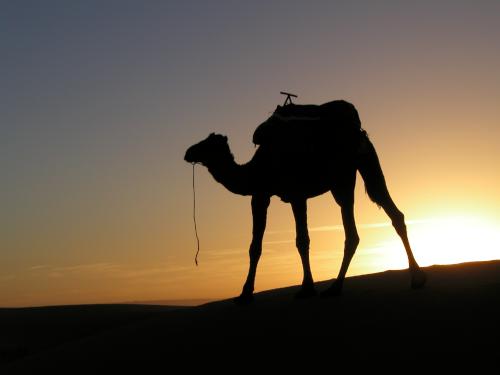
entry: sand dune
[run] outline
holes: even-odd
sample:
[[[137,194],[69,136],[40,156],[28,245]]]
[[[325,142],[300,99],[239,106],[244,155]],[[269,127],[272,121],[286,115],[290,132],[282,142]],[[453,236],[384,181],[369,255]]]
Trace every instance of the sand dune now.
[[[251,362],[257,359],[278,359],[317,358],[326,355],[333,360],[351,355],[373,356],[378,353],[411,358],[423,354],[464,353],[469,356],[497,356],[500,351],[499,335],[500,299],[500,261],[426,267],[429,278],[428,284],[423,290],[410,290],[407,270],[392,271],[349,278],[346,282],[344,293],[341,297],[326,299],[293,300],[293,293],[298,290],[296,286],[257,293],[254,304],[244,307],[235,306],[230,300],[218,301],[195,307],[179,308],[164,306],[120,305],[73,306],[24,309],[0,309],[2,335],[0,343],[0,370],[23,371],[38,369],[61,369],[68,365],[75,366],[79,369],[106,366],[126,369],[133,365],[143,367],[172,364],[179,361],[188,366],[215,364],[223,358],[237,358]],[[316,283],[320,291],[328,282]]]

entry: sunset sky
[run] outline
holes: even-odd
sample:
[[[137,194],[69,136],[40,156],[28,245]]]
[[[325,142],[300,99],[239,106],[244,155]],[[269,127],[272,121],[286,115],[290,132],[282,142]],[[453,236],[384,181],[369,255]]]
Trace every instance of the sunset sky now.
[[[297,103],[321,103],[340,98],[353,102],[377,150],[393,198],[406,217],[415,256],[421,265],[500,258],[500,1],[352,1],[348,2],[240,1],[11,1],[1,5],[0,18],[0,306],[16,306],[231,297],[239,294],[247,272],[251,225],[250,198],[234,195],[215,182],[203,167],[196,167],[197,220],[201,244],[198,267],[193,263],[196,249],[192,215],[192,166],[183,161],[185,149],[213,132],[226,134],[237,162],[247,162],[256,150],[251,142],[254,129],[283,101],[280,90],[298,93]],[[404,249],[385,214],[369,201],[358,175],[355,211],[361,242],[347,275],[353,275],[407,267]],[[290,206],[273,197],[256,284],[256,291],[301,283],[302,271],[295,241],[293,218]],[[342,260],[344,239],[339,208],[329,194],[308,201],[312,270],[316,281],[336,277]]]

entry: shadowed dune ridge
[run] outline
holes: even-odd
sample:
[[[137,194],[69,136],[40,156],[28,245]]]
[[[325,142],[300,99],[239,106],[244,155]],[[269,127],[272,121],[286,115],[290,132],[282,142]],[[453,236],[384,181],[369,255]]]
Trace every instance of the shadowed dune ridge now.
[[[293,296],[300,286],[289,287],[257,293],[254,304],[244,307],[234,305],[231,300],[213,302],[195,307],[183,308],[137,305],[99,305],[22,309],[0,309],[1,322],[3,334],[0,343],[1,356],[0,368],[21,370],[38,369],[54,369],[69,363],[89,368],[96,364],[127,368],[130,364],[149,365],[157,363],[172,363],[188,356],[243,357],[257,349],[260,358],[283,352],[287,355],[317,356],[322,351],[331,354],[332,358],[357,353],[390,353],[404,356],[422,353],[463,352],[469,355],[486,355],[499,352],[500,280],[500,260],[428,267],[429,284],[421,290],[410,290],[407,270],[390,271],[350,278],[341,297],[324,299],[294,300]],[[318,290],[326,289],[328,281],[317,283]]]

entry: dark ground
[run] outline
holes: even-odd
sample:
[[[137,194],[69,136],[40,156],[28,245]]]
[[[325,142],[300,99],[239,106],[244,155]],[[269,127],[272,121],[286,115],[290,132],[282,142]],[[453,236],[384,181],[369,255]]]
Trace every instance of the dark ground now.
[[[389,358],[420,359],[439,358],[500,360],[500,261],[426,267],[429,280],[424,290],[410,290],[408,271],[393,271],[348,278],[341,298],[296,300],[292,296],[299,288],[291,287],[258,293],[253,304],[245,307],[235,306],[229,299],[194,307],[181,308],[145,305],[96,305],[9,309],[0,309],[0,373],[30,373],[36,370],[47,370],[79,372],[105,368],[121,369],[171,367],[179,364],[187,368],[229,367],[228,357],[238,362],[238,369],[257,363],[285,362],[289,365],[296,363],[349,361],[354,366],[363,361],[379,361]],[[318,290],[324,289],[328,282],[317,283]]]

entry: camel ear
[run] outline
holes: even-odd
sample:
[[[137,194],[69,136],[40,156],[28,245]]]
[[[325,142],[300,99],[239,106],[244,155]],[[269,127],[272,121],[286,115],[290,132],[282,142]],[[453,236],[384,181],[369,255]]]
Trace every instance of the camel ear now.
[[[228,141],[228,137],[227,136],[223,136],[224,141],[227,142]]]

